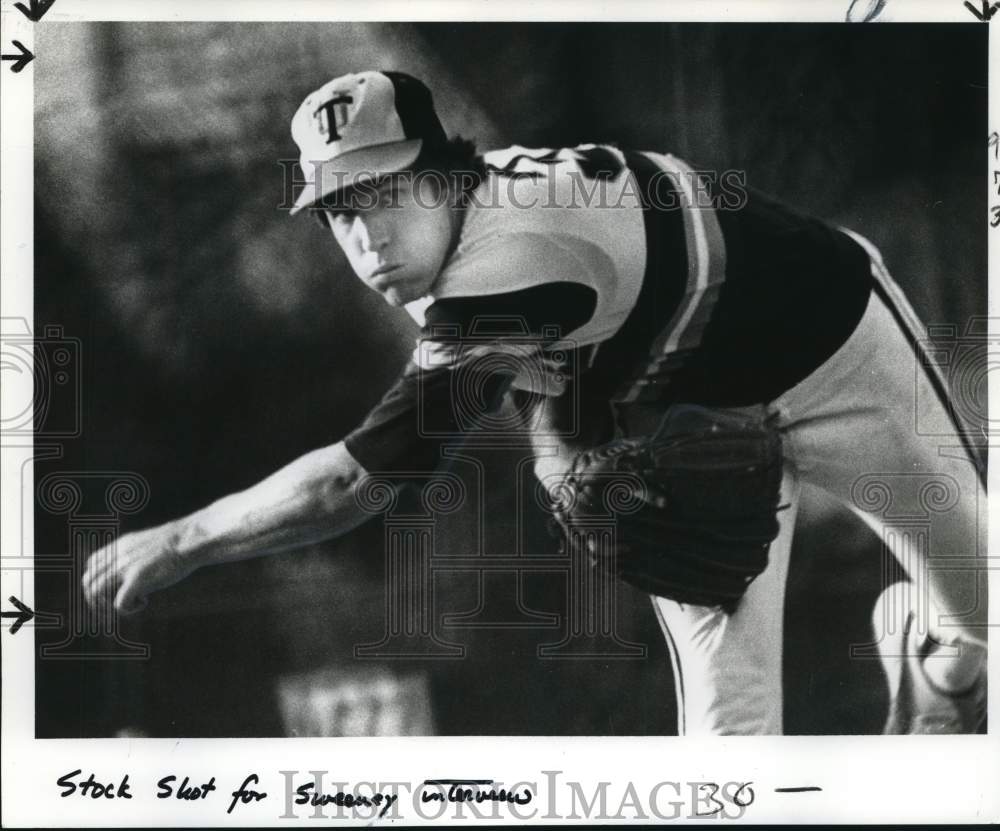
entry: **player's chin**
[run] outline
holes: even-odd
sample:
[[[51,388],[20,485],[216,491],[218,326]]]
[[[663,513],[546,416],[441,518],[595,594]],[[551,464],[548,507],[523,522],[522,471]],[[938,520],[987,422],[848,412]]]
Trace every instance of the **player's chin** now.
[[[410,302],[415,299],[412,291],[407,291],[405,286],[390,286],[382,291],[382,295],[388,305],[396,307],[402,306]]]

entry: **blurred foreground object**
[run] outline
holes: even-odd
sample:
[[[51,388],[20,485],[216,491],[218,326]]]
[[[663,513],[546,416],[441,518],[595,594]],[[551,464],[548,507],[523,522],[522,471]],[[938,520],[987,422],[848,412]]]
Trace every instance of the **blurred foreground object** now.
[[[329,666],[314,672],[287,677],[278,681],[278,699],[286,735],[316,737],[433,735],[429,685],[427,673],[421,672],[398,675],[385,668],[356,668]]]

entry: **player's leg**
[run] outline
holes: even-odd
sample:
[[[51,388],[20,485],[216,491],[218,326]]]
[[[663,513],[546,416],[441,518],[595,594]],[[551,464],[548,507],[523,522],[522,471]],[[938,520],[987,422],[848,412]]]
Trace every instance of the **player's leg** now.
[[[985,469],[977,452],[970,444],[971,426],[959,424],[954,415],[956,394],[969,395],[963,383],[956,384],[963,389],[951,390],[920,342],[925,336],[925,328],[890,275],[876,247],[856,233],[854,238],[867,249],[872,259],[877,295],[896,325],[886,343],[901,366],[913,367],[912,377],[903,379],[901,372],[891,377],[903,381],[898,391],[896,418],[909,426],[901,448],[903,458],[909,457],[915,470],[936,474],[919,497],[916,509],[934,519],[927,564],[931,592],[941,604],[942,617],[935,624],[968,640],[985,640],[987,622],[986,583],[986,522]],[[893,535],[896,556],[908,555],[898,535]],[[969,367],[978,374],[979,362]],[[855,510],[867,507],[855,504]]]
[[[916,318],[870,243],[860,240],[870,250],[876,286],[864,317],[853,335],[824,366],[773,404],[784,431],[786,452],[803,479],[826,489],[865,518],[906,571],[909,581],[892,589],[879,603],[876,639],[890,679],[894,708],[900,696],[915,696],[914,683],[930,682],[929,690],[963,693],[984,679],[984,641],[986,620],[984,537],[986,516],[981,472],[965,443],[967,439],[951,417],[946,389],[920,354]],[[927,694],[913,706],[940,710]],[[886,586],[900,578],[887,572]]]
[[[679,735],[777,735],[783,732],[782,670],[784,599],[789,559],[799,497],[798,479],[787,469],[782,484],[781,503],[789,506],[779,514],[780,532],[770,547],[768,568],[753,582],[733,614],[710,608],[685,604],[655,596],[651,598],[671,654],[677,697]]]

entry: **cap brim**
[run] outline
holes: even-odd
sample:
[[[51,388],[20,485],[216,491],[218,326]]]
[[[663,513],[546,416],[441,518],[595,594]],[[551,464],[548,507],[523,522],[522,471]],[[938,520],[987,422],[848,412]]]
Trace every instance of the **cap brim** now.
[[[362,148],[346,153],[329,162],[321,162],[316,168],[316,178],[305,186],[289,214],[294,215],[304,209],[317,204],[323,199],[338,190],[371,180],[385,174],[398,172],[410,166],[418,158],[422,145],[420,138]]]

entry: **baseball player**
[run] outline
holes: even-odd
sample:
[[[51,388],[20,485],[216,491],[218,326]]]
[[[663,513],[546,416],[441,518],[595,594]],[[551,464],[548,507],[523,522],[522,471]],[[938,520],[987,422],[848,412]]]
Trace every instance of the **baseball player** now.
[[[454,372],[476,372],[475,404],[486,419],[511,400],[531,428],[536,477],[553,492],[554,508],[572,542],[575,516],[599,494],[602,474],[640,471],[640,510],[623,530],[617,551],[591,551],[595,563],[649,591],[673,660],[682,734],[777,734],[782,732],[782,628],[785,582],[801,482],[809,482],[832,494],[880,532],[911,578],[888,586],[876,606],[875,633],[891,689],[887,733],[974,732],[985,724],[985,602],[975,570],[939,567],[951,555],[967,563],[978,554],[984,473],[951,416],[947,388],[917,352],[921,325],[869,240],[802,215],[751,188],[736,174],[704,174],[674,156],[599,145],[533,149],[516,146],[478,156],[470,142],[447,138],[425,85],[403,73],[368,71],[336,78],[306,97],[291,123],[308,181],[292,212],[310,211],[337,242],[360,280],[394,306],[404,306],[422,329],[413,357],[379,405],[343,441],[308,453],[258,484],[167,525],[124,536],[92,557],[82,581],[91,602],[110,596],[122,614],[141,609],[147,595],[205,566],[285,550],[346,533],[370,517],[354,499],[358,484],[368,472],[433,471],[442,462],[442,435],[460,434]],[[919,539],[894,530],[891,518],[915,510],[930,515],[931,531]],[[483,321],[516,321],[510,330],[499,324],[484,337]]]

